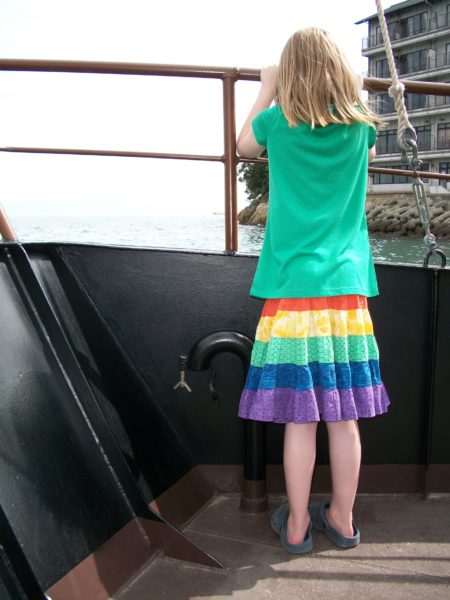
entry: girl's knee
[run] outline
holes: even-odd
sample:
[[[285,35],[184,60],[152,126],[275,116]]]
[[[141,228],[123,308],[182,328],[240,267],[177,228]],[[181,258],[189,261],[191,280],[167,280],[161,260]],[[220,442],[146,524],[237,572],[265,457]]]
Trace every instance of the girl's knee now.
[[[348,421],[344,421],[328,422],[326,423],[329,436],[354,436],[358,441],[360,438],[359,433],[358,422],[355,420],[350,420]]]

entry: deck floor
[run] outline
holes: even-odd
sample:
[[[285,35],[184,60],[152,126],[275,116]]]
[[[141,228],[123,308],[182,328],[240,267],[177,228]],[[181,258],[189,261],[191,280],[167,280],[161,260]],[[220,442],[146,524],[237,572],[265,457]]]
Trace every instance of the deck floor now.
[[[235,495],[219,495],[201,510],[183,530],[188,537],[224,564],[224,570],[204,567],[168,558],[161,554],[144,568],[115,598],[121,600],[168,599],[172,600],[223,599],[243,600],[248,599],[306,600],[363,598],[368,599],[450,599],[450,495],[443,495],[424,500],[419,495],[384,495],[358,496],[355,507],[355,521],[361,531],[361,544],[355,549],[341,550],[332,545],[322,532],[313,531],[314,549],[311,554],[302,556],[288,555],[280,545],[278,536],[270,529],[269,512],[253,516],[239,511],[239,497]],[[270,510],[285,501],[285,496],[270,495]]]

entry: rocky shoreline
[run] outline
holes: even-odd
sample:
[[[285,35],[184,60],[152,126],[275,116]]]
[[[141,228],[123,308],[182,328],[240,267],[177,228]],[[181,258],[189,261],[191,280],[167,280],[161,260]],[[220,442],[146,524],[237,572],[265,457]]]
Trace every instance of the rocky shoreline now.
[[[387,194],[376,193],[367,193],[366,210],[369,232],[373,234],[389,234],[418,237],[423,235],[423,228],[418,214],[414,197],[412,193]],[[428,198],[430,210],[431,225],[431,231],[441,239],[450,239],[450,196],[431,194]],[[238,214],[238,220],[240,224],[266,226],[268,205],[266,201],[261,203],[249,205]]]

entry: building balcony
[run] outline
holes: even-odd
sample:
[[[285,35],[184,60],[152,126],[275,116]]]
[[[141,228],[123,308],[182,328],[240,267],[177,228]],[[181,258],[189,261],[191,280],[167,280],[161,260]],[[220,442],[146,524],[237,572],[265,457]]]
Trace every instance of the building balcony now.
[[[418,94],[406,93],[405,100],[406,107],[410,115],[416,117],[425,116],[430,117],[438,114],[441,115],[450,112],[450,97]],[[397,118],[393,98],[386,93],[378,94],[372,97],[371,106],[376,113],[383,116]]]
[[[388,24],[392,46],[396,47],[410,40],[417,41],[427,38],[432,35],[434,37],[438,32],[448,33],[448,28],[450,24],[449,14],[443,13],[432,17],[432,18],[420,20],[412,25],[407,20],[396,22],[392,22]],[[382,35],[378,26],[375,33],[368,37],[362,39],[362,53],[367,54],[383,45]]]
[[[419,138],[418,145],[418,149],[421,160],[425,161],[444,158],[448,160],[450,157],[450,140],[438,143],[438,140],[434,139],[429,142],[422,143]],[[397,143],[387,149],[379,148],[379,144],[377,144],[377,156],[372,166],[378,166],[374,163],[378,160],[383,162],[388,161],[393,161],[397,162],[401,161],[401,153]]]
[[[418,53],[416,52],[410,55],[406,55],[395,57],[395,60],[399,76],[407,76],[411,78],[420,78],[420,76],[425,76],[443,74],[450,71],[450,53],[446,53],[438,55],[421,56],[419,60],[417,57]],[[370,77],[383,78],[391,78],[386,58],[377,62],[369,69],[368,73]],[[413,54],[415,55],[410,59],[407,58]]]

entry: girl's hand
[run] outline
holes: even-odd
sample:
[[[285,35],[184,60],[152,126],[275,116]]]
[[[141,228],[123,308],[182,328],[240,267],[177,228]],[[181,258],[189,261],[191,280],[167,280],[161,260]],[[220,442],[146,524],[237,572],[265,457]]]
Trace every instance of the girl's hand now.
[[[264,87],[273,91],[273,95],[275,95],[277,81],[278,71],[278,65],[271,65],[261,69],[260,78],[262,87]]]

